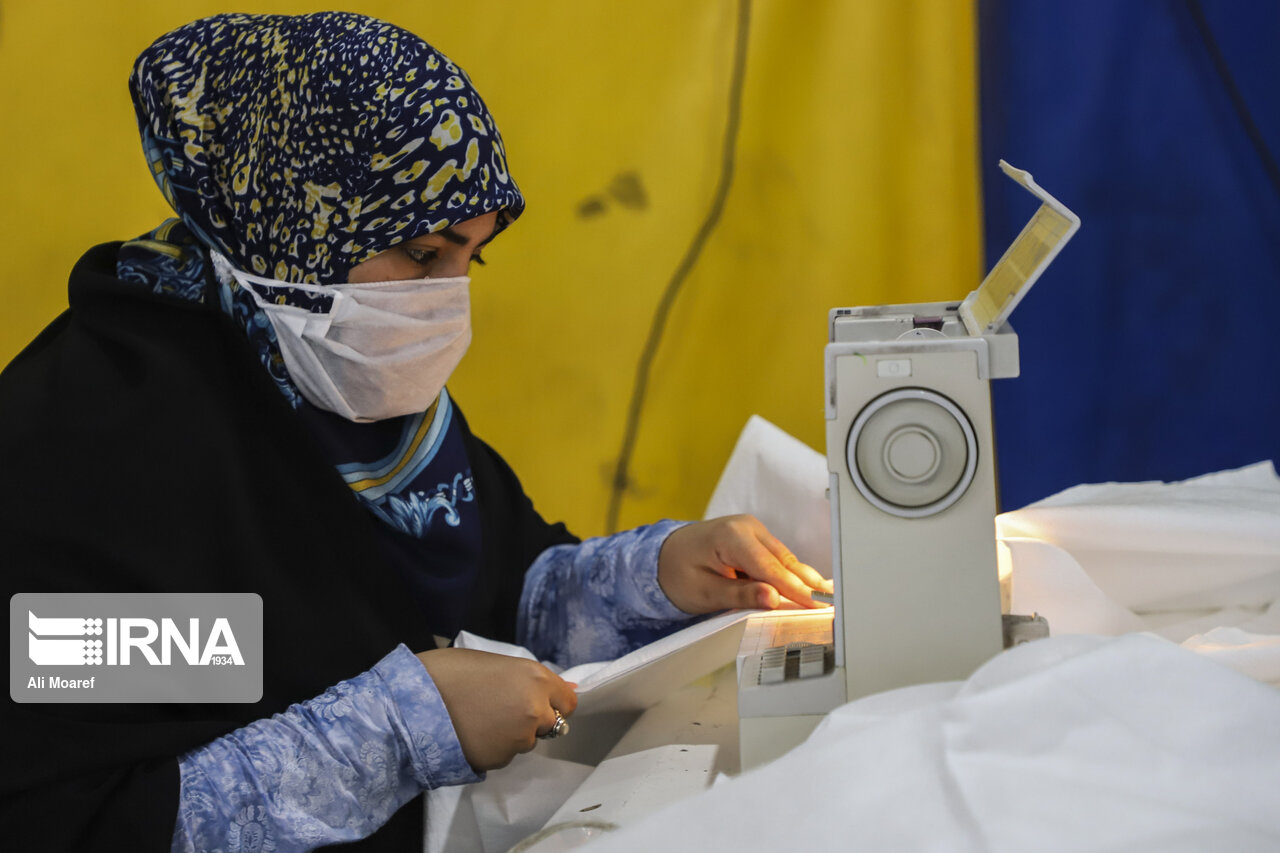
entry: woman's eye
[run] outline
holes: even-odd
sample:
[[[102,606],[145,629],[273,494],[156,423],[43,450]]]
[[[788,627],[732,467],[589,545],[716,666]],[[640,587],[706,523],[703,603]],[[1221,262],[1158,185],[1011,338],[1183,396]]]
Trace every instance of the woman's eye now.
[[[404,247],[404,254],[414,263],[420,266],[427,266],[439,260],[439,252],[436,248],[428,247]],[[470,261],[483,266],[485,262],[478,252],[470,257]]]

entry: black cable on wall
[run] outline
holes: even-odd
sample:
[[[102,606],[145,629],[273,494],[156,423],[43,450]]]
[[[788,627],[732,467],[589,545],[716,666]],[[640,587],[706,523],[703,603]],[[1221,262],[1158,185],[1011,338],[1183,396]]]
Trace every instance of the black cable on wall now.
[[[654,311],[646,341],[637,364],[621,447],[618,454],[612,481],[606,520],[606,532],[611,534],[617,531],[622,500],[630,483],[629,468],[637,439],[646,399],[652,365],[665,332],[667,322],[675,301],[686,279],[698,260],[711,234],[721,219],[734,173],[736,145],[741,115],[741,104],[748,44],[751,6],[750,0],[739,0],[732,75],[728,95],[728,112],[723,142],[720,174],[711,206],[687,250],[670,278]]]

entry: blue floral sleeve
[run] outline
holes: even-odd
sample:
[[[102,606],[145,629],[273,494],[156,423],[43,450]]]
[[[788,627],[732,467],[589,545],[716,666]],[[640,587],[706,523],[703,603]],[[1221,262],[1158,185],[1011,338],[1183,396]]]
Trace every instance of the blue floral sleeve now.
[[[668,535],[684,523],[664,521],[605,537],[589,539],[577,545],[565,545],[548,548],[534,562],[526,576],[519,609],[517,631],[518,642],[542,659],[566,667],[593,661],[613,659],[702,618],[685,613],[674,606],[659,586],[657,575],[658,555]]]
[[[365,838],[385,823],[398,808],[426,789],[480,780],[463,755],[447,711],[426,669],[407,647],[400,645],[370,670],[268,719],[257,721],[184,755],[180,760],[181,791],[172,851],[184,853],[209,850],[289,853]]]

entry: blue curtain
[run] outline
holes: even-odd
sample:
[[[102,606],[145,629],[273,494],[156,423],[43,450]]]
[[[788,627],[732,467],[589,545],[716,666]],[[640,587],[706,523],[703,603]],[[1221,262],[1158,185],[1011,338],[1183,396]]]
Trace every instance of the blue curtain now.
[[[1280,146],[1280,3],[1169,0],[979,0],[982,147],[987,260],[994,263],[1037,205],[1033,198],[995,168],[1000,157],[1032,173],[1039,183],[1082,217],[1083,226],[1011,317],[1021,343],[1021,378],[993,382],[1003,509],[1012,509],[1082,481],[1177,479],[1280,457],[1280,178],[1274,159]]]

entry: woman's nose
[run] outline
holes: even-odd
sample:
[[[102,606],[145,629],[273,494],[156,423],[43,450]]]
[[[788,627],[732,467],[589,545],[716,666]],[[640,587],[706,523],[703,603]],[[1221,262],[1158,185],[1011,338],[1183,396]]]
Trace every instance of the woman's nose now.
[[[431,273],[431,277],[439,277],[437,278],[464,276],[468,274],[470,262],[470,256],[465,253],[452,253],[439,259],[435,269]]]

